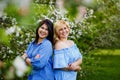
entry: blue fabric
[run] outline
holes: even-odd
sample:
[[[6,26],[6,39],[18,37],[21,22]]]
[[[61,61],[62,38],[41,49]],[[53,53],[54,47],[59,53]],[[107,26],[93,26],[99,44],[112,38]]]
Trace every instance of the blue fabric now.
[[[39,44],[36,44],[33,42],[30,43],[28,47],[26,52],[28,56],[31,60],[32,67],[32,71],[28,78],[28,80],[54,80],[53,68],[52,65],[53,65],[52,60],[52,55],[53,51],[51,42],[49,40],[45,39]],[[35,56],[38,54],[40,54],[40,58],[36,59],[35,60]]]
[[[79,50],[76,45],[75,43],[74,45],[68,48],[66,48],[59,50],[54,50],[54,57],[53,66],[54,70],[55,80],[76,80],[77,72],[73,71],[68,71],[63,70],[59,69],[62,68],[66,67],[71,63],[72,63],[77,60],[82,58],[82,56]]]

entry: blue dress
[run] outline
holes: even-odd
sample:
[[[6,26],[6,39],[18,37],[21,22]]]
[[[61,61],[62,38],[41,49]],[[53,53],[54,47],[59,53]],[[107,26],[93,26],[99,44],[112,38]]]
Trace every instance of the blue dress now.
[[[31,60],[32,70],[29,76],[28,75],[28,80],[54,80],[53,66],[51,65],[53,65],[52,61],[53,63],[52,59],[52,55],[53,51],[51,42],[49,40],[45,39],[39,44],[36,44],[33,42],[30,43],[26,52],[28,56]],[[36,59],[35,60],[35,56],[38,54],[40,54],[40,58]]]
[[[75,43],[74,45],[68,48],[66,48],[59,50],[54,50],[54,59],[53,64],[54,70],[55,80],[76,80],[77,74],[77,72],[70,70],[72,71],[67,71],[59,69],[62,68],[69,66],[67,65],[75,61],[80,58],[82,58],[82,56],[79,50],[76,45]]]

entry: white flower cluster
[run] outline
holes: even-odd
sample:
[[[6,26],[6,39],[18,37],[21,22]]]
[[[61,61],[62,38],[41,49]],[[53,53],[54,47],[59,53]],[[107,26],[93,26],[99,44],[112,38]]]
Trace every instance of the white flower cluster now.
[[[21,28],[15,25],[11,27],[6,29],[6,33],[9,35],[13,33],[16,33],[16,37],[20,36],[19,35],[20,30],[21,32]]]
[[[27,66],[24,61],[20,56],[17,56],[14,61],[13,64],[16,70],[16,74],[18,77],[22,77],[27,70]]]

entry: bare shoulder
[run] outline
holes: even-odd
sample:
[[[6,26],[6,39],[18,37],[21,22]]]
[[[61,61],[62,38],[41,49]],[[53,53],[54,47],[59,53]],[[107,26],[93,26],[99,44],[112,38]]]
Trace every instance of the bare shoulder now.
[[[54,47],[56,50],[60,50],[65,48],[69,48],[69,47],[74,45],[74,41],[70,40],[66,40],[68,41],[58,41],[56,42]]]
[[[58,40],[55,44],[54,48],[57,50],[59,50],[63,48],[63,42],[59,41]]]
[[[70,40],[68,40],[68,41],[70,45],[74,45],[74,41]]]

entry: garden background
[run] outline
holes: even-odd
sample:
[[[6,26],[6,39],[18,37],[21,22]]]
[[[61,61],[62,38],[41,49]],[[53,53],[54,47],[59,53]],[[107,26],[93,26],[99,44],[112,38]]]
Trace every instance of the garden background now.
[[[38,22],[44,19],[49,19],[53,22],[60,19],[66,20],[70,25],[71,29],[71,32],[69,38],[75,41],[75,42],[79,48],[83,56],[83,62],[81,66],[83,68],[78,72],[77,79],[78,80],[119,80],[120,78],[120,0],[0,0],[0,80],[26,80],[27,78],[27,74],[30,72],[31,68],[25,65],[24,61],[19,57],[23,54],[27,47],[30,41],[34,40],[35,34],[35,30],[37,26]]]

